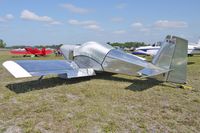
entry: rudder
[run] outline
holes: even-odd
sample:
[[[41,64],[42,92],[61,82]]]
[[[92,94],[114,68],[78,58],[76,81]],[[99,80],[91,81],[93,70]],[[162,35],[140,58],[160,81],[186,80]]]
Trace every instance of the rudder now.
[[[152,63],[155,65],[165,69],[169,69],[170,71],[164,74],[165,80],[165,81],[179,83],[186,83],[187,67],[187,57],[188,41],[179,37],[173,36],[168,35],[166,38],[165,43],[160,49],[156,55],[153,59]]]

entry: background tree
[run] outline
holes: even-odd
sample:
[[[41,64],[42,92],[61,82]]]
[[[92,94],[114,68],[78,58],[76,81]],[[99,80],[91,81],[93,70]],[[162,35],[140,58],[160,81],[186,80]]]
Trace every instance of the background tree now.
[[[1,39],[0,40],[0,48],[5,48],[6,47],[6,43]]]
[[[128,48],[131,48],[132,47],[136,48],[140,46],[144,46],[147,45],[143,42],[127,42],[123,43],[116,42],[112,43],[109,43],[110,45],[115,46],[119,46],[121,48],[126,48],[124,47]],[[107,44],[108,44],[108,43],[107,42]]]

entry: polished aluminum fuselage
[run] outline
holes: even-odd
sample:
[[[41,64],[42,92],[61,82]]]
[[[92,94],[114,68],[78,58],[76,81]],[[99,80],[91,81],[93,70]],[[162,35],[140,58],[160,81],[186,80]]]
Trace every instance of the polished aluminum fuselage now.
[[[91,68],[95,70],[96,71],[104,71],[108,72],[119,73],[129,75],[138,75],[138,71],[144,68],[156,68],[156,66],[155,66],[150,63],[143,60],[137,56],[130,54],[120,50],[116,49],[111,46],[107,44],[100,44],[96,42],[87,42],[87,43],[80,45],[62,45],[61,49],[65,58],[65,59],[70,60],[76,63],[79,67],[80,68]],[[70,57],[73,56],[73,58]]]

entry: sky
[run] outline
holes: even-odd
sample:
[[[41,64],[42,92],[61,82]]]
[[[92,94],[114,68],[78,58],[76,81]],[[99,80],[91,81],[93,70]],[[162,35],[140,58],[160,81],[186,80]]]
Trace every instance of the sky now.
[[[101,43],[112,42],[120,42],[135,41],[149,43],[164,40],[165,36],[169,34],[176,35],[187,39],[191,42],[197,42],[200,36],[200,15],[199,17],[200,10],[199,6],[200,4],[200,0],[0,0],[0,39],[2,39],[6,42],[8,46],[17,45],[29,45],[52,44],[80,44],[89,41],[96,41]]]

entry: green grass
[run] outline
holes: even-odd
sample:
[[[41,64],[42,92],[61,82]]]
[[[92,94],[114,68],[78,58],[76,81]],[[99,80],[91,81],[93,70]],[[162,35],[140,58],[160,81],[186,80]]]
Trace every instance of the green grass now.
[[[192,89],[182,89],[174,87],[172,84],[159,82],[159,81],[151,79],[140,79],[130,76],[105,74],[101,74],[94,77],[90,77],[74,79],[63,80],[56,77],[50,76],[44,78],[41,83],[36,80],[39,78],[16,79],[11,76],[1,65],[0,70],[0,132],[14,132],[14,131],[31,133],[60,132],[124,132],[199,132],[200,130],[200,56],[194,56],[188,58],[188,73],[187,82],[189,86],[192,86]],[[6,51],[0,51],[0,64],[7,60],[36,59],[62,59],[62,57],[54,57],[53,55],[46,57],[38,57],[34,58],[28,57],[24,58],[19,56],[13,57]]]

